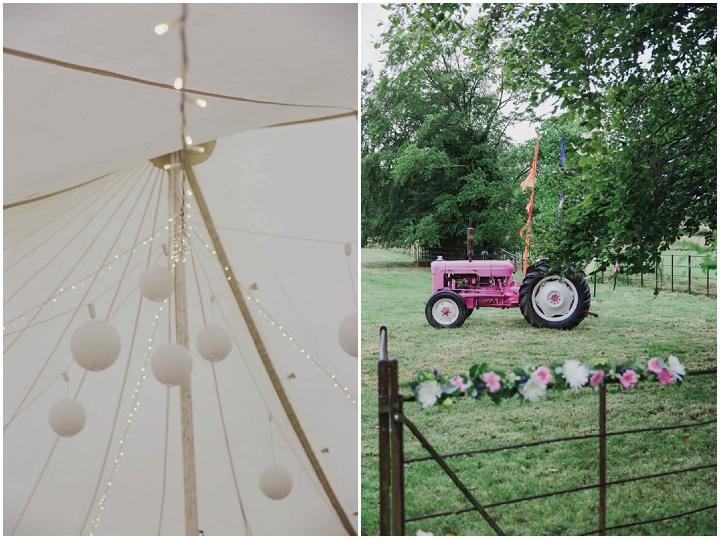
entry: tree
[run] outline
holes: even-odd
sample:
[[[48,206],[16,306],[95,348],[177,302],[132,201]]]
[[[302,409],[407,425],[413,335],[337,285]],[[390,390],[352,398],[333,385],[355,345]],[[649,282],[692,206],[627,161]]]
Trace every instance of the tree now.
[[[569,142],[568,149],[581,155],[572,175],[561,176],[566,190],[574,194],[566,199],[563,218],[556,223],[539,223],[533,228],[535,252],[556,264],[598,262],[600,270],[619,262],[624,272],[650,271],[659,258],[681,235],[692,235],[708,227],[708,240],[716,229],[717,117],[717,17],[715,4],[530,4],[494,5],[481,12],[474,24],[476,35],[486,35],[502,44],[497,57],[481,57],[481,62],[503,59],[505,78],[516,91],[530,90],[529,106],[550,103],[563,130],[578,128],[592,135]],[[394,21],[428,38],[435,33],[457,31],[469,9],[469,4],[424,4],[394,8]],[[503,27],[503,35],[482,32]],[[542,138],[541,153],[549,140]]]
[[[463,246],[468,217],[474,219],[477,246],[485,249],[512,248],[518,245],[517,216],[522,214],[522,202],[515,197],[516,186],[500,174],[499,156],[509,145],[503,130],[522,116],[507,108],[519,97],[519,92],[511,90],[497,59],[497,43],[505,28],[493,23],[486,26],[465,25],[459,17],[449,18],[452,27],[430,31],[412,24],[420,7],[409,5],[395,6],[381,41],[389,45],[384,68],[377,77],[370,71],[363,71],[362,94],[362,229],[365,238],[391,245],[405,245],[418,242],[427,247],[449,248]]]
[[[593,136],[577,142],[577,151],[583,154],[573,184],[582,197],[568,207],[560,226],[537,230],[543,254],[558,263],[598,261],[602,269],[619,261],[624,271],[648,271],[681,235],[698,233],[702,224],[716,230],[716,143],[717,121],[716,42],[716,5],[673,4],[544,4],[523,6],[515,12],[512,39],[505,42],[502,53],[516,80],[533,87],[532,104],[553,101],[562,122],[576,122]]]

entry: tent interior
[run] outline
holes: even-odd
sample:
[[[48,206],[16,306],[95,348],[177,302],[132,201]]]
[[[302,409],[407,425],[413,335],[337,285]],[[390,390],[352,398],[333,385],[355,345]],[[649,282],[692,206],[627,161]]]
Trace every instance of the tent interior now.
[[[188,4],[184,25],[178,4],[4,4],[3,299],[4,535],[355,535],[358,528],[358,392],[357,331],[358,233],[357,4]],[[191,357],[191,375],[183,373],[184,355],[168,345],[185,340]],[[119,354],[112,360],[113,340],[109,326],[119,335]],[[169,25],[163,36],[153,30],[164,21]],[[172,83],[184,71],[182,92]],[[229,355],[217,351],[230,342]]]

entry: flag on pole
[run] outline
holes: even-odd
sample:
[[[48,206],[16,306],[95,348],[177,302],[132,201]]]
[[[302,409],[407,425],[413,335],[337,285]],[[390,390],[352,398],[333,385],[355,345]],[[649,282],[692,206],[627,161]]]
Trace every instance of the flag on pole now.
[[[536,136],[536,143],[534,157],[530,172],[528,176],[521,184],[523,194],[527,188],[534,188],[535,182],[537,163],[537,159],[539,147],[539,132]]]
[[[531,193],[530,200],[526,208],[528,215],[528,219],[525,225],[520,231],[520,238],[524,237],[526,245],[523,257],[523,270],[525,274],[527,272],[529,251],[530,235],[534,194],[535,179],[537,167],[537,162],[539,147],[539,133],[537,133],[535,151],[530,173],[526,180],[521,183],[522,191],[524,193],[526,188],[531,187]]]

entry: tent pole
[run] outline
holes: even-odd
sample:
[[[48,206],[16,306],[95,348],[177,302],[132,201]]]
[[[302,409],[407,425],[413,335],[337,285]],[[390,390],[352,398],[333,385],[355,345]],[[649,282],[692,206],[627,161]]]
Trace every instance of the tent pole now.
[[[191,384],[190,377],[180,385],[180,401],[184,486],[185,520],[186,536],[198,535],[199,526],[198,521],[194,437]],[[185,265],[183,259],[174,262],[174,283],[176,334],[176,342],[189,350]],[[183,191],[182,178],[178,173],[178,169],[172,168],[169,172],[173,213],[176,217],[181,211],[183,202],[182,191]]]
[[[309,442],[280,381],[261,336],[256,326],[224,249],[191,165],[185,163],[185,173],[199,210],[212,241],[219,260],[224,268],[227,280],[263,365],[289,421],[319,481],[348,535],[357,536],[356,532],[332,488]]]

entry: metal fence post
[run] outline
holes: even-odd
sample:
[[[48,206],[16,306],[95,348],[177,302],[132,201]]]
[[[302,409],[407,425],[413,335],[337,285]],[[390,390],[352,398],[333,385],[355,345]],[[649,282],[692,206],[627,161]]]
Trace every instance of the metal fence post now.
[[[605,535],[606,521],[606,392],[605,383],[599,384],[599,478],[598,523],[598,529],[599,535]]]
[[[398,536],[405,536],[404,488],[404,460],[403,441],[402,402],[399,394],[398,373],[398,365],[396,359],[390,359],[388,367],[389,372],[390,412],[391,419],[390,428],[391,486],[391,503],[392,509],[391,520],[392,534]]]
[[[692,256],[688,254],[688,294],[691,294],[691,262]]]
[[[674,291],[674,254],[671,254],[671,291]]]
[[[390,516],[391,512],[390,501],[391,478],[390,459],[390,412],[388,388],[387,333],[383,326],[380,330],[380,355],[378,363],[378,408],[379,430],[379,466],[380,494],[379,506],[379,534],[385,536],[392,535]]]
[[[710,295],[710,285],[709,268],[706,268],[706,296],[709,297]]]

